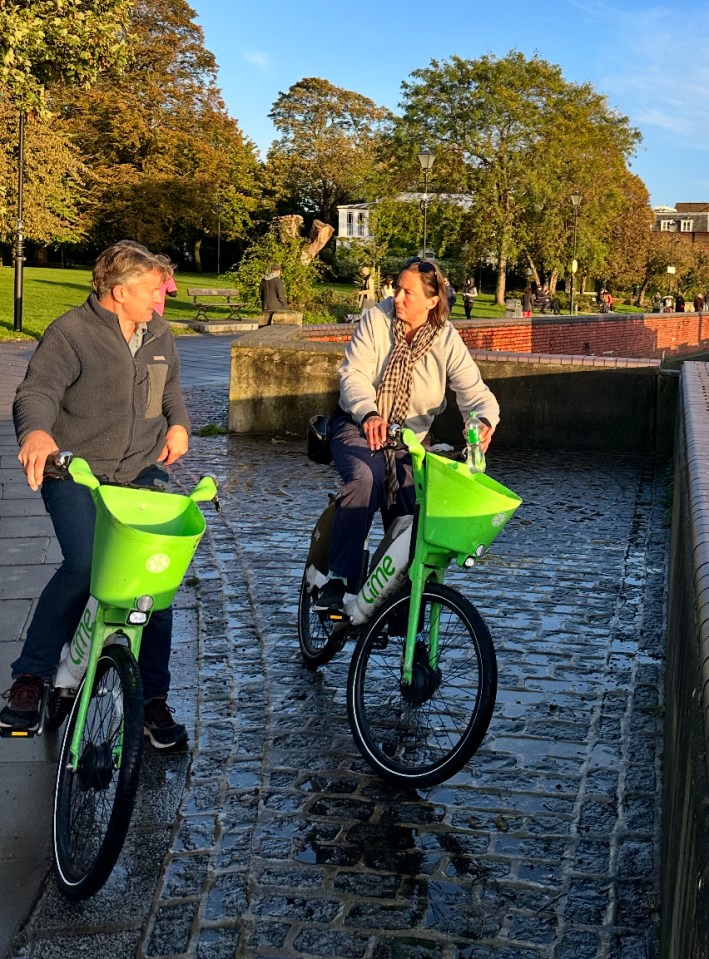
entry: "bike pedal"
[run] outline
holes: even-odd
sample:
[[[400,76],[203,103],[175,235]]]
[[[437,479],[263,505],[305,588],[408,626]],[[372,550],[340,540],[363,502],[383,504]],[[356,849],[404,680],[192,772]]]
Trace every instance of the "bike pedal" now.
[[[0,727],[0,738],[34,738],[37,733],[37,730],[29,730],[17,729],[6,727]]]

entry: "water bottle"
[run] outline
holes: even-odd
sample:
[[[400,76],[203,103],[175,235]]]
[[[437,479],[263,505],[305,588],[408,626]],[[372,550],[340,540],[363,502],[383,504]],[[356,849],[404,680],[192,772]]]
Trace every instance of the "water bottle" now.
[[[352,604],[344,606],[353,625],[358,625],[369,619],[373,612],[404,583],[409,569],[410,549],[413,520],[412,516],[398,517],[388,532],[380,547],[375,554],[372,563],[372,570]]]
[[[478,418],[476,410],[471,410],[468,416],[466,427],[466,437],[467,441],[466,458],[466,463],[471,473],[478,473],[485,472],[486,468],[485,456],[482,444],[482,432],[483,422]]]
[[[93,628],[98,608],[98,602],[94,597],[90,597],[84,610],[81,620],[71,641],[64,646],[53,684],[58,688],[69,689],[77,688],[85,672],[89,657],[93,632]]]

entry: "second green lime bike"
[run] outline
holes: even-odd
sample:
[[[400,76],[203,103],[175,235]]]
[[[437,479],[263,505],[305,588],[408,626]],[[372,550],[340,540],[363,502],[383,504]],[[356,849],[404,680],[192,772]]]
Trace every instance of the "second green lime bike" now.
[[[411,455],[416,496],[415,516],[399,518],[388,531],[370,563],[363,556],[363,573],[357,594],[346,598],[344,615],[316,610],[318,592],[326,582],[329,536],[335,507],[332,501],[316,525],[300,591],[298,625],[301,652],[306,666],[313,669],[328,662],[351,636],[357,640],[348,675],[347,706],[352,734],[361,753],[374,769],[394,784],[412,787],[428,787],[448,779],[470,760],[488,729],[495,703],[497,680],[496,657],[489,630],[474,605],[456,589],[444,582],[446,570],[454,559],[461,568],[471,568],[481,558],[521,504],[521,498],[484,473],[471,473],[466,464],[429,453],[407,428],[400,435]]]

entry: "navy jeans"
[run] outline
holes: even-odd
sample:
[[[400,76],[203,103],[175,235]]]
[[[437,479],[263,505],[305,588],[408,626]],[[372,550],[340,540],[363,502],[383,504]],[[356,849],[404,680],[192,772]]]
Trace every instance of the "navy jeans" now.
[[[385,457],[381,451],[372,453],[357,426],[348,415],[336,416],[332,423],[331,446],[334,464],[343,480],[343,486],[337,502],[331,537],[328,563],[331,572],[351,581],[359,580],[364,545],[376,512],[381,510],[385,530],[397,516],[413,514],[415,498],[410,456],[406,450],[395,453],[397,476],[400,486],[395,504],[386,508]]]
[[[95,519],[95,507],[89,489],[71,481],[48,479],[42,483],[41,492],[45,506],[51,517],[63,556],[63,562],[41,594],[20,657],[11,665],[13,679],[25,674],[51,679],[63,646],[73,635],[89,595],[91,565]],[[145,699],[167,694],[170,683],[169,662],[171,647],[172,609],[153,612],[144,631],[139,661]],[[156,467],[143,471],[135,482],[141,485],[151,485],[151,480],[166,475]]]

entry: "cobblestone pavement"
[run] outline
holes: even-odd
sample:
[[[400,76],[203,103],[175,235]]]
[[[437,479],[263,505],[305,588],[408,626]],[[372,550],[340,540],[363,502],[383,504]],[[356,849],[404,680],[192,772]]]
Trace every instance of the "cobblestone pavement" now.
[[[495,638],[499,671],[498,704],[487,736],[470,765],[445,784],[426,791],[398,792],[374,776],[356,751],[347,722],[344,693],[350,646],[318,673],[309,673],[300,663],[295,623],[298,589],[311,528],[336,480],[332,469],[307,463],[300,440],[275,441],[220,436],[194,439],[190,460],[177,474],[188,485],[200,469],[224,476],[222,514],[209,513],[207,534],[194,564],[199,638],[197,738],[189,767],[181,772],[182,758],[157,757],[146,766],[136,827],[114,877],[95,899],[75,906],[61,901],[50,882],[14,951],[16,959],[74,956],[296,959],[642,959],[655,954],[658,915],[662,672],[667,546],[664,471],[637,459],[523,451],[490,453],[490,472],[521,495],[525,503],[478,569],[450,577],[479,607]],[[225,390],[206,386],[186,390],[196,424],[225,422]],[[141,847],[141,823],[165,802],[178,809],[174,830]],[[187,784],[181,797],[168,787],[182,776]]]

